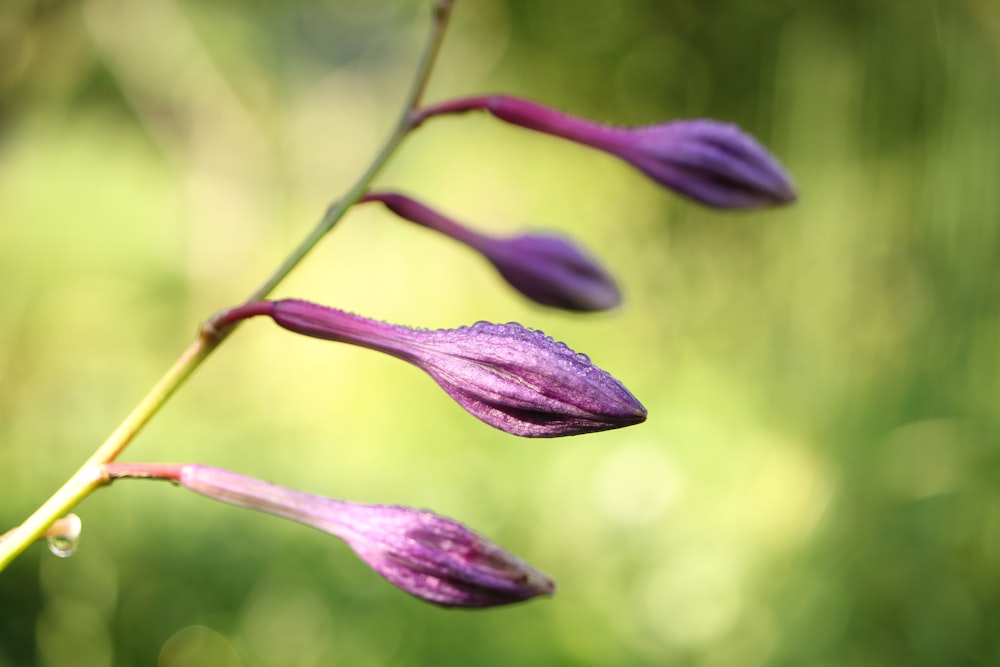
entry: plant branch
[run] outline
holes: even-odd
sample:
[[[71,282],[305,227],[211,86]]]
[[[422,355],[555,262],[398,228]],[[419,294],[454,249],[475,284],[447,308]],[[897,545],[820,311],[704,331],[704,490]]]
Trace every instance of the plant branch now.
[[[0,571],[35,541],[44,535],[49,527],[92,492],[112,479],[104,465],[113,461],[211,353],[235,330],[235,325],[216,329],[209,321],[185,351],[107,439],[65,483],[23,523],[0,538]],[[289,255],[272,275],[248,298],[247,302],[259,301],[271,293],[335,225],[362,195],[408,134],[415,127],[414,118],[433,69],[453,7],[453,0],[437,0],[431,29],[401,114],[388,138],[369,166],[342,198],[330,206],[314,229]]]
[[[246,302],[259,301],[267,297],[280,282],[295,268],[308,253],[361,197],[409,132],[417,126],[415,119],[437,57],[450,16],[454,0],[439,0],[435,8],[430,37],[422,54],[415,76],[403,105],[403,110],[387,140],[368,168],[342,198],[331,205],[313,230],[260,288],[250,295]]]

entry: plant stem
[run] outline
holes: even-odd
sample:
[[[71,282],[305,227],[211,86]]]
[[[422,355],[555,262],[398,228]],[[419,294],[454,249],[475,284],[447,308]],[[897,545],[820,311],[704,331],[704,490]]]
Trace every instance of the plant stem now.
[[[180,478],[183,464],[171,463],[107,463],[103,467],[108,483],[120,479],[143,479],[164,480],[176,483]]]
[[[261,287],[247,298],[247,302],[259,301],[267,297],[280,282],[291,272],[308,253],[333,227],[343,216],[349,208],[361,198],[376,175],[381,170],[409,132],[416,127],[415,119],[441,45],[453,5],[453,0],[439,0],[436,6],[429,39],[423,52],[413,81],[404,103],[403,110],[391,134],[368,168],[342,198],[331,205],[313,230]]]
[[[92,492],[111,480],[104,466],[115,459],[203,361],[235,330],[235,326],[217,329],[207,324],[185,351],[107,439],[65,483],[23,523],[0,538],[0,572],[34,541],[44,536],[49,526]],[[314,229],[291,253],[272,275],[248,298],[247,302],[259,301],[272,292],[332,228],[361,196],[407,135],[415,126],[413,118],[425,91],[438,54],[453,6],[453,0],[438,0],[428,38],[400,116],[387,140],[363,174],[341,199],[330,206]]]
[[[437,232],[477,250],[481,250],[484,243],[488,243],[490,239],[485,235],[462,225],[429,207],[407,196],[392,191],[369,191],[360,198],[358,203],[378,202],[401,218]]]

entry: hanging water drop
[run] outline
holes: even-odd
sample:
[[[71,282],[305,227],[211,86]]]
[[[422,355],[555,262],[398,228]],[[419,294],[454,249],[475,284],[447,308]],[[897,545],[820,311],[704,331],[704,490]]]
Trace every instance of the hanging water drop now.
[[[47,540],[50,552],[58,557],[63,558],[71,556],[75,551],[78,544],[78,539],[62,536],[50,537]]]
[[[46,537],[50,552],[61,558],[69,557],[75,552],[78,545],[82,526],[82,522],[76,514],[70,514],[55,522],[48,532]]]

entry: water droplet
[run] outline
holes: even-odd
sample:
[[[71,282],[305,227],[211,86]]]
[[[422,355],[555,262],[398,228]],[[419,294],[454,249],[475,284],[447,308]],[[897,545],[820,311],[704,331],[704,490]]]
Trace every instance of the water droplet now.
[[[59,557],[64,558],[71,556],[76,550],[79,539],[63,536],[51,537],[47,538],[49,549],[53,554]]]
[[[74,514],[70,514],[56,521],[50,529],[47,541],[50,552],[61,558],[69,557],[76,551],[79,541],[82,525],[80,518]]]

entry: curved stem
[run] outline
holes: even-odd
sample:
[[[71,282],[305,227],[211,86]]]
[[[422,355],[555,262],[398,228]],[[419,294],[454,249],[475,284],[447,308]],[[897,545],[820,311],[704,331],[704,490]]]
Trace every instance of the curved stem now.
[[[415,119],[441,45],[453,5],[453,0],[439,0],[436,6],[429,39],[421,57],[416,74],[404,102],[403,110],[387,140],[368,168],[342,198],[331,205],[313,230],[287,258],[268,280],[248,298],[247,302],[259,301],[267,297],[280,282],[293,270],[308,253],[333,227],[343,216],[349,208],[361,198],[376,175],[385,165],[408,133],[418,125]]]
[[[111,480],[104,466],[115,459],[203,361],[235,330],[235,325],[216,329],[210,321],[202,329],[198,336],[108,438],[64,484],[24,522],[0,538],[0,571],[4,568],[33,542],[44,535],[49,526],[92,492]],[[443,39],[453,5],[453,0],[437,0],[429,37],[424,49],[411,87],[405,99],[403,111],[386,142],[368,167],[342,199],[330,206],[314,229],[290,254],[272,275],[248,298],[247,302],[259,301],[272,292],[361,196],[407,135],[415,126],[413,118],[424,93]]]
[[[603,124],[568,114],[530,100],[504,95],[480,95],[449,100],[421,108],[414,116],[414,123],[418,125],[433,117],[477,111],[484,111],[507,123],[616,154],[621,152],[621,137],[631,129]]]
[[[120,479],[147,479],[171,481],[176,483],[180,478],[183,464],[171,463],[109,463],[103,466],[108,483]]]
[[[388,191],[369,191],[359,199],[358,203],[366,203],[375,202],[383,204],[386,208],[400,217],[419,225],[437,232],[480,251],[484,244],[489,242],[490,238],[483,234],[465,226],[418,201],[400,193]]]

